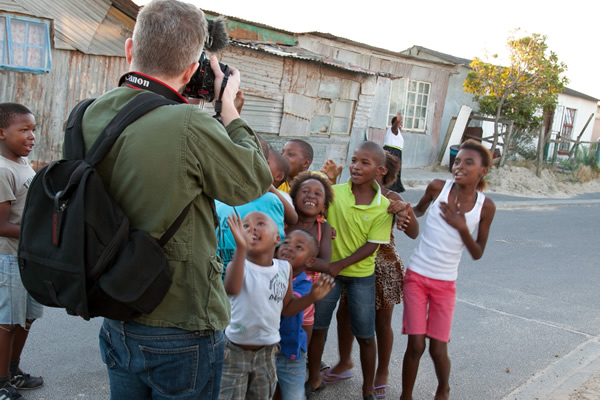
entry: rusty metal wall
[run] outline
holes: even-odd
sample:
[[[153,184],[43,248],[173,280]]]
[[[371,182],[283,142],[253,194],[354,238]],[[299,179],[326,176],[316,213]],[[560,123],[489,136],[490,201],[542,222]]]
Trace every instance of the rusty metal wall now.
[[[29,158],[35,166],[44,164],[61,157],[64,126],[69,112],[77,102],[86,98],[98,96],[104,92],[117,86],[119,77],[126,72],[128,67],[125,58],[119,57],[97,56],[85,55],[79,52],[52,49],[53,70],[46,74],[36,74],[12,71],[0,70],[0,102],[16,102],[25,105],[33,112],[37,123],[36,144]]]
[[[222,62],[239,70],[241,75],[241,88],[245,96],[245,101],[241,116],[260,134],[279,134],[283,111],[283,102],[284,94],[280,86],[284,75],[284,58],[268,56],[264,53],[253,50],[231,47],[223,56]]]
[[[54,44],[56,48],[67,49],[71,49],[76,48],[82,51],[86,51],[89,47],[93,39],[95,32],[104,19],[111,5],[110,0],[64,0],[60,1],[52,0],[15,0],[20,3],[34,15],[44,15],[54,20],[55,30],[61,33],[56,35]]]

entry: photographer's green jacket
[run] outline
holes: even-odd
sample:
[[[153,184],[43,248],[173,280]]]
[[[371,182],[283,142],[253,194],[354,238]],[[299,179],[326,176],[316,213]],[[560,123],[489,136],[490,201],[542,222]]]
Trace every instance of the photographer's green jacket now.
[[[252,201],[265,193],[272,181],[271,174],[253,130],[241,119],[234,120],[225,128],[207,113],[192,104],[164,105],[148,113],[126,128],[97,169],[108,189],[129,217],[131,227],[145,230],[157,239],[166,231],[188,203],[193,202],[184,222],[165,247],[173,279],[171,287],[161,304],[151,314],[143,315],[135,321],[151,326],[176,327],[188,330],[222,330],[229,324],[230,306],[221,280],[222,264],[216,253],[216,240],[213,198],[231,205],[239,205]],[[126,103],[144,91],[123,86],[102,95],[86,110],[83,121],[83,132],[87,151],[103,129]]]

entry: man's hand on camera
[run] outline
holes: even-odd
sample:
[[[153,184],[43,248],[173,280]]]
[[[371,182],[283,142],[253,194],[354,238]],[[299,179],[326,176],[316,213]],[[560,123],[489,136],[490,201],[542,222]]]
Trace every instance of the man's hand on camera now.
[[[239,118],[239,114],[234,103],[235,98],[240,86],[240,74],[238,70],[230,66],[230,75],[228,79],[227,84],[224,90],[221,98],[222,104],[221,118],[224,126],[226,126],[235,119]],[[210,55],[210,61],[211,67],[215,75],[215,102],[221,92],[221,85],[224,75],[220,68],[218,60],[215,55]]]

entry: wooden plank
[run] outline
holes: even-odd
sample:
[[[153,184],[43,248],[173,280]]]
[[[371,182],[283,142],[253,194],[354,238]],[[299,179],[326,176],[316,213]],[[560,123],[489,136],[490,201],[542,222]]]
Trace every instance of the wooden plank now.
[[[452,117],[447,130],[442,146],[440,147],[440,151],[439,151],[437,160],[438,164],[441,164],[444,155],[450,139],[451,133],[453,129],[457,119],[457,117]]]

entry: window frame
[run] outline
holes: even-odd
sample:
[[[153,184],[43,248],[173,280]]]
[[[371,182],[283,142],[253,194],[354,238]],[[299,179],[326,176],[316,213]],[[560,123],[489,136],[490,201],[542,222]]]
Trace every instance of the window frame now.
[[[566,107],[564,109],[563,119],[561,124],[560,137],[560,141],[558,150],[558,154],[565,155],[569,153],[571,146],[571,142],[568,141],[568,139],[572,139],[574,124],[577,112],[577,109]]]
[[[2,35],[0,38],[0,69],[36,73],[46,73],[52,71],[52,58],[51,56],[52,50],[50,38],[50,21],[37,18],[6,13],[0,13],[0,20],[4,21]],[[41,25],[44,32],[43,44],[36,44],[28,43],[31,27],[33,24]],[[26,28],[24,43],[17,43],[12,37],[12,27],[15,21],[25,24]],[[33,67],[27,64],[27,60],[31,49],[39,49],[43,60],[43,66],[39,67]],[[14,60],[15,54],[15,47],[23,47],[25,65],[17,65]]]
[[[332,99],[331,102],[329,115],[316,114],[311,121],[310,130],[310,134],[321,135],[328,135],[349,136],[352,129],[352,117],[354,112],[355,102],[354,100],[342,99]],[[327,130],[325,131],[315,129],[313,123],[317,118],[321,120],[328,120]],[[332,131],[333,127],[336,126],[335,121],[344,120],[347,122],[347,131],[343,132],[339,131]],[[337,115],[338,107],[337,106],[342,103],[348,104],[348,109],[346,114],[342,115]]]
[[[405,92],[401,94],[397,100],[393,98],[396,91],[392,88],[390,92],[388,111],[388,124],[391,120],[399,111],[403,118],[403,124],[402,131],[406,131],[418,133],[426,133],[427,129],[427,124],[429,113],[429,101],[431,94],[431,83],[426,81],[422,81],[406,78],[392,80],[392,86],[396,82],[405,86],[399,90]],[[398,104],[400,109],[392,110],[392,104]],[[427,87],[427,91],[419,91],[419,89]],[[414,99],[411,103],[411,93]],[[423,108],[425,113],[421,116]]]

